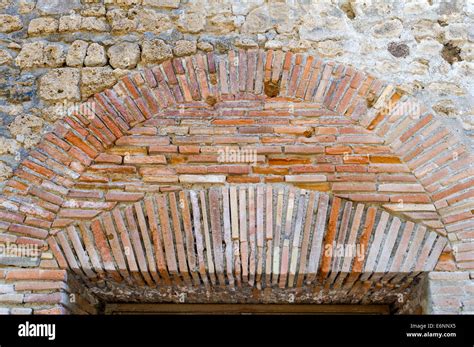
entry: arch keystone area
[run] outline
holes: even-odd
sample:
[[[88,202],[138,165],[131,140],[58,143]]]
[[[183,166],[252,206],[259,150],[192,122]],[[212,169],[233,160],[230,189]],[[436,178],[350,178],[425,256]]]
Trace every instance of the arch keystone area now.
[[[314,56],[281,51],[233,50],[224,55],[209,53],[173,59],[125,76],[114,87],[94,95],[79,110],[59,121],[21,163],[0,196],[0,240],[18,245],[35,244],[42,250],[40,262],[5,259],[1,275],[7,285],[14,285],[7,306],[25,304],[25,311],[51,313],[71,311],[93,312],[96,300],[111,300],[110,289],[119,300],[146,300],[143,288],[155,288],[151,300],[165,297],[169,286],[185,287],[192,301],[204,300],[206,290],[213,288],[216,300],[243,300],[251,289],[273,288],[257,299],[277,303],[285,293],[298,288],[306,292],[320,290],[320,302],[394,302],[395,295],[409,291],[431,270],[465,271],[474,269],[472,242],[474,235],[472,190],[472,154],[421,104],[395,87],[349,66],[322,60]],[[334,242],[343,249],[354,242],[367,247],[362,258],[324,256],[323,249]],[[218,159],[226,151],[238,154],[245,150],[252,160]],[[72,291],[80,294],[82,305],[70,305],[63,294]],[[242,288],[231,294],[229,287]]]

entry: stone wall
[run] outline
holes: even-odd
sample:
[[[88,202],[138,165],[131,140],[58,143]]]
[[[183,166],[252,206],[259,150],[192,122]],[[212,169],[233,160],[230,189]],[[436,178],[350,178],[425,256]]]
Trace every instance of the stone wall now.
[[[111,86],[129,70],[160,62],[173,56],[184,56],[199,51],[225,52],[231,47],[280,49],[298,52],[305,51],[346,63],[392,82],[422,99],[470,146],[473,133],[473,62],[473,19],[474,7],[470,1],[456,0],[451,1],[335,0],[266,1],[258,0],[234,1],[124,0],[36,0],[1,0],[0,5],[0,120],[0,185],[9,177],[28,149],[32,148],[55,121],[63,116],[70,103],[86,99],[94,93]]]

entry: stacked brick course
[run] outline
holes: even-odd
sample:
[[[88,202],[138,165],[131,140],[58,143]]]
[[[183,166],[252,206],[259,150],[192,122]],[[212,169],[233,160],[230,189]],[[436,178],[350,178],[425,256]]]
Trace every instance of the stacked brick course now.
[[[56,124],[22,163],[4,189],[0,214],[0,236],[9,242],[37,244],[47,254],[55,254],[53,262],[41,262],[40,267],[70,269],[78,274],[93,270],[84,266],[88,257],[93,262],[95,252],[102,256],[96,260],[105,270],[111,270],[120,253],[100,232],[102,223],[110,223],[111,214],[130,210],[153,193],[206,188],[214,185],[251,184],[258,183],[294,185],[300,188],[328,192],[338,197],[384,208],[391,214],[435,231],[426,240],[431,246],[420,257],[435,257],[443,250],[445,236],[450,240],[439,266],[472,271],[474,263],[470,246],[474,231],[472,208],[472,154],[436,118],[394,87],[345,65],[328,62],[309,55],[251,49],[232,51],[225,55],[210,53],[168,60],[152,68],[135,72],[123,78],[112,88],[94,95],[88,102],[93,106],[93,117],[78,111]],[[256,164],[219,161],[219,150],[250,148],[256,150]],[[94,236],[94,242],[79,238],[74,225],[81,220]],[[396,232],[389,235],[386,245],[394,245]],[[430,271],[436,263],[430,258],[429,265],[421,271]],[[385,262],[394,261],[389,252],[382,256]],[[323,273],[331,267],[323,261]],[[146,237],[141,239],[146,248]]]

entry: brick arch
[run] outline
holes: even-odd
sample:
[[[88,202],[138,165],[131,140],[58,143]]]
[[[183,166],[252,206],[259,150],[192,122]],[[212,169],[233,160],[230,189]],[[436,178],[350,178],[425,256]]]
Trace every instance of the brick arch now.
[[[239,118],[299,117],[296,122],[279,128],[280,134],[309,139],[304,144],[305,148],[334,138],[333,146],[312,147],[306,155],[339,155],[340,169],[347,163],[367,164],[365,171],[397,180],[382,186],[391,194],[381,194],[379,182],[365,187],[346,178],[336,186],[343,190],[333,190],[335,182],[331,180],[329,190],[341,197],[366,203],[378,203],[395,214],[424,223],[439,234],[448,236],[452,243],[464,245],[456,252],[458,269],[473,269],[473,262],[468,241],[473,237],[472,194],[472,156],[468,149],[421,105],[413,115],[415,102],[393,86],[349,66],[325,61],[313,56],[279,51],[241,50],[222,55],[211,53],[165,61],[161,65],[135,72],[121,79],[115,86],[92,97],[94,117],[88,117],[83,110],[66,117],[55,126],[21,164],[3,191],[0,225],[5,239],[19,243],[36,243],[46,247],[46,238],[82,218],[91,219],[121,204],[142,199],[142,194],[122,192],[121,199],[112,199],[118,192],[112,189],[105,201],[87,203],[95,195],[78,188],[94,178],[90,170],[98,172],[102,163],[115,160],[109,152],[118,147],[145,144],[149,151],[153,145],[158,154],[169,143],[150,131],[152,123],[157,128],[173,125],[159,122],[164,116],[210,118],[215,122]],[[302,188],[322,189],[330,174],[338,176],[337,165],[324,167],[319,163],[315,167],[300,167],[301,173],[284,175],[284,182],[295,183]],[[299,146],[282,145],[282,155],[301,155]],[[408,196],[402,205],[393,196],[400,187]],[[376,150],[372,157],[375,162],[361,158],[370,150]],[[210,182],[182,181],[178,176],[178,184],[205,184]],[[304,121],[308,118],[321,120],[320,127]],[[329,129],[328,124],[343,124],[343,129]],[[264,180],[269,183],[278,175],[270,174]],[[340,159],[345,151],[349,152],[349,160]],[[353,179],[364,181],[355,170]],[[168,184],[158,189],[176,189]],[[416,196],[409,195],[415,190]]]
[[[331,289],[340,296],[332,302],[359,302],[370,299],[370,287],[382,283],[386,296],[380,301],[390,303],[423,273],[433,270],[447,240],[421,225],[392,216],[382,209],[332,196],[328,193],[311,191],[280,185],[234,185],[229,187],[214,187],[207,189],[151,194],[141,200],[126,206],[117,206],[89,222],[77,222],[48,239],[61,268],[70,269],[94,288],[97,282],[106,281],[110,287],[104,290],[95,289],[98,296],[107,297],[109,289],[122,283],[132,288],[143,287],[206,288],[211,291],[224,288],[289,289],[303,290],[320,286],[327,294]]]

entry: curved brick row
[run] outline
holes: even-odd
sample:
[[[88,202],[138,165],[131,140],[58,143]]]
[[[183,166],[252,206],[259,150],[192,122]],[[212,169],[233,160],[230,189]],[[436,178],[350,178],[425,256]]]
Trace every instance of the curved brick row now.
[[[422,226],[391,216],[386,211],[334,197],[326,193],[312,192],[291,187],[264,185],[251,185],[151,195],[131,205],[119,206],[91,221],[69,226],[48,239],[61,268],[70,269],[88,282],[93,283],[102,279],[142,286],[236,286],[295,288],[316,285],[328,288],[349,290],[362,281],[374,284],[383,282],[394,286],[407,285],[420,273],[433,270],[447,240]]]
[[[111,89],[95,95],[83,109],[59,122],[52,133],[46,134],[38,147],[29,153],[5,188],[0,211],[0,230],[8,232],[1,237],[17,243],[37,243],[43,246],[50,229],[54,227],[62,227],[61,221],[55,225],[57,214],[65,208],[59,219],[93,218],[105,209],[114,208],[114,199],[96,204],[94,208],[64,205],[68,194],[79,180],[94,180],[94,176],[83,175],[104,152],[114,146],[145,144],[151,146],[169,146],[168,140],[156,134],[147,134],[141,125],[167,113],[177,116],[193,116],[196,109],[203,109],[208,116],[215,116],[221,102],[233,108],[227,116],[238,115],[239,110],[260,103],[262,108],[249,116],[272,117],[276,115],[291,117],[296,103],[316,104],[333,115],[341,115],[358,122],[373,134],[369,141],[381,142],[391,148],[414,175],[430,198],[430,202],[386,203],[385,207],[396,212],[407,212],[431,219],[440,234],[446,232],[455,247],[458,267],[466,269],[473,268],[472,240],[474,231],[472,208],[472,157],[467,148],[437,122],[435,118],[395,89],[372,77],[347,66],[323,61],[315,57],[278,51],[241,50],[220,56],[212,53],[166,61],[159,66],[126,76]],[[289,110],[276,112],[267,106],[267,100],[281,101]],[[347,134],[346,141],[357,141],[359,135]],[[310,110],[299,114],[303,117],[312,117]],[[436,224],[436,215],[440,216],[443,225]],[[84,109],[92,105],[93,116]],[[155,159],[158,165],[164,159],[158,155]],[[102,192],[88,192],[93,198]],[[124,165],[120,170],[134,170]],[[207,183],[220,183],[218,178]],[[113,175],[113,167],[106,168]],[[241,138],[237,136],[235,142],[240,143]],[[392,186],[386,189],[399,189]]]

